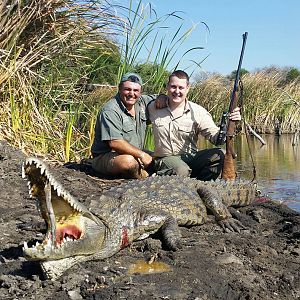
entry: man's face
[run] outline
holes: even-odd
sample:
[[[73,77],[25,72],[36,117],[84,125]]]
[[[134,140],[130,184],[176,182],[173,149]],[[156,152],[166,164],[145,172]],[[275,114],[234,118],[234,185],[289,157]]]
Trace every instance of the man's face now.
[[[167,86],[168,96],[171,102],[178,104],[180,104],[186,100],[187,94],[189,90],[189,86],[186,79],[181,79],[175,76],[172,76]]]
[[[129,109],[133,106],[141,95],[141,87],[139,83],[132,82],[128,81],[126,81],[122,83],[120,88],[119,89],[119,93],[122,101],[126,108]]]

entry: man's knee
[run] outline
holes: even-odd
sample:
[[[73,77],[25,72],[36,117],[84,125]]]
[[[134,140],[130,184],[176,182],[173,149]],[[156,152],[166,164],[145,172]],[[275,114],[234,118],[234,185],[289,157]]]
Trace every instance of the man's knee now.
[[[191,174],[191,170],[188,165],[176,165],[178,166],[174,166],[174,172],[177,176],[178,175],[189,177]]]
[[[137,161],[132,155],[127,155],[127,154],[125,155],[121,155],[116,158],[115,164],[118,165],[119,168],[125,171],[129,169],[136,168],[140,167]]]
[[[94,158],[92,164],[92,168],[98,173],[104,176],[108,176],[124,178],[141,178],[140,172],[141,170],[140,166],[137,160],[133,156],[129,155],[119,155],[115,153],[109,153],[101,157]]]
[[[215,148],[211,149],[208,149],[201,151],[197,154],[195,159],[193,162],[192,169],[193,169],[191,177],[195,177],[200,180],[207,181],[212,180],[216,180],[219,176],[222,170],[224,162],[225,155],[223,150],[219,148]]]
[[[191,172],[191,170],[189,166],[182,160],[178,157],[173,156],[171,157],[166,157],[155,162],[155,166],[157,174],[160,175],[173,175],[190,176]]]
[[[225,154],[223,150],[221,149],[215,148],[217,149],[212,149],[214,150],[211,155],[210,160],[210,161],[213,165],[215,163],[223,165],[224,160],[225,158]]]
[[[139,174],[141,168],[137,160],[131,155],[121,155],[114,159],[115,160],[113,169],[116,174],[119,174],[123,177],[128,178],[139,178]]]

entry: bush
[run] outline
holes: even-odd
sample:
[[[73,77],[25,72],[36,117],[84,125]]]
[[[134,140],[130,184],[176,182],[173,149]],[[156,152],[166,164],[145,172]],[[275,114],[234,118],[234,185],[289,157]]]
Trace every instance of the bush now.
[[[287,84],[291,82],[296,80],[300,80],[300,71],[296,68],[292,68],[287,72],[285,82]]]

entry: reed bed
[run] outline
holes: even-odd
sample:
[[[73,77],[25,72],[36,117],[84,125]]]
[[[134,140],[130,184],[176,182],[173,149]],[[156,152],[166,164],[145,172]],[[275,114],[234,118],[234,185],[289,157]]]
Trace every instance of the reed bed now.
[[[68,161],[88,154],[88,148],[91,143],[91,135],[88,130],[94,124],[96,106],[90,107],[85,103],[89,97],[82,82],[96,71],[94,62],[91,58],[91,53],[98,53],[98,62],[100,57],[114,57],[117,48],[110,38],[117,35],[124,22],[118,17],[113,14],[113,10],[103,1],[86,1],[79,4],[75,1],[61,0],[45,0],[17,1],[3,1],[0,7],[0,50],[0,137],[29,154],[46,155],[61,161]],[[111,70],[112,77],[116,78],[116,70]],[[98,63],[97,68],[109,68]]]
[[[171,65],[176,52],[180,50],[193,31],[193,27],[185,28],[179,13],[171,13],[162,17],[157,15],[151,6],[144,6],[140,0],[135,7],[131,0],[129,7],[115,6],[105,1],[39,0],[26,1],[12,0],[4,0],[0,6],[0,138],[21,149],[27,154],[42,155],[62,162],[77,161],[90,155],[90,149],[94,134],[94,127],[98,110],[117,90],[117,84],[124,71],[144,71],[145,91],[152,93],[164,92],[167,75],[175,68],[180,68],[180,62]],[[282,85],[279,76],[262,73],[246,74],[243,79],[244,85],[244,115],[247,121],[252,127],[261,132],[292,132],[299,125],[300,95],[299,81]],[[223,110],[227,110],[232,84],[228,78],[221,76],[214,76],[205,81],[194,84],[189,98],[207,108],[218,123]],[[144,46],[150,55],[143,63],[139,64],[139,55]],[[172,18],[179,21],[177,27],[169,28],[164,24]],[[182,57],[191,51],[199,51],[201,46],[183,51]],[[149,70],[145,72],[145,66],[150,66]]]
[[[243,117],[247,123],[259,133],[274,133],[278,134],[287,133],[292,133],[299,129],[300,111],[300,84],[298,80],[295,80],[286,84],[282,84],[282,71],[279,69],[270,73],[263,71],[245,74],[242,78],[243,91],[240,104],[242,108]],[[215,76],[200,83],[195,84],[191,93],[191,99],[207,108],[211,113],[216,121],[220,119],[223,111],[227,111],[232,90],[233,84],[228,78],[220,76]]]
[[[147,81],[158,92],[164,84],[169,65],[176,50],[190,34],[193,29],[182,26],[184,20],[175,12],[162,17],[158,16],[151,6],[145,5],[140,1],[135,5],[136,1],[130,1],[128,8],[112,4],[108,1],[94,0],[77,1],[73,0],[34,0],[30,1],[4,0],[0,6],[0,59],[0,137],[29,154],[48,156],[59,161],[66,162],[71,160],[78,161],[83,157],[89,156],[94,133],[94,127],[97,113],[102,104],[116,92],[116,85],[124,72],[137,70],[137,63],[141,49],[145,46],[149,55],[144,63],[152,65]],[[169,29],[163,23],[172,18],[180,21],[173,36],[169,34],[167,39],[163,29]],[[102,87],[95,89],[100,83]]]

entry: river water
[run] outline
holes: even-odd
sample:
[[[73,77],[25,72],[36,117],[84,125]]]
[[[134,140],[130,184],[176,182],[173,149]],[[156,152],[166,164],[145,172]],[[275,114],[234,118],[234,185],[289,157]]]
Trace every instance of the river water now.
[[[264,194],[269,196],[273,199],[287,204],[290,207],[300,212],[300,144],[292,147],[292,135],[287,134],[279,136],[271,135],[261,135],[261,136],[267,144],[262,146],[261,142],[253,136],[249,136],[249,147],[245,135],[236,137],[235,142],[235,150],[237,154],[236,165],[238,176],[239,178],[248,179],[253,179],[253,165],[250,153],[252,154],[256,171],[256,179],[258,183],[258,187],[262,192]],[[206,145],[202,145],[203,141],[202,141],[199,147]]]

